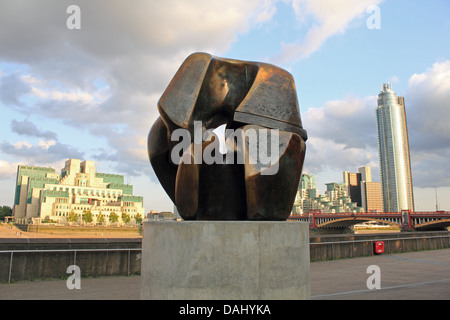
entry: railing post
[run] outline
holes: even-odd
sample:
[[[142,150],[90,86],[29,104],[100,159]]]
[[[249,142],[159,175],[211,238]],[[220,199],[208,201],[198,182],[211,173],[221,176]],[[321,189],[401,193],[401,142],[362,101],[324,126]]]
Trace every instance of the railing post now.
[[[352,241],[352,258],[356,257],[355,256],[355,243],[356,242]]]
[[[8,283],[10,283],[12,270],[13,253],[13,252],[14,251],[11,251],[10,260],[9,270],[8,279]]]
[[[130,250],[128,250],[128,254],[127,265],[127,276],[131,275],[130,274]]]

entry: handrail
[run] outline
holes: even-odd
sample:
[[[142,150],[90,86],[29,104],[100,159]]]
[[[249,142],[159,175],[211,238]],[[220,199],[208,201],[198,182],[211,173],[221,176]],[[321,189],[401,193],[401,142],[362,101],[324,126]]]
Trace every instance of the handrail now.
[[[440,236],[435,236],[415,237],[405,237],[399,238],[395,237],[389,238],[384,238],[378,239],[377,237],[377,241],[387,241],[408,240],[417,240],[421,239],[421,240],[425,239],[442,238],[449,238],[450,236],[450,235],[438,235]],[[352,240],[344,241],[316,242],[310,242],[310,245],[329,244],[347,243],[366,242],[372,242],[375,240],[371,239],[367,239],[363,240]]]
[[[130,275],[130,251],[142,251],[142,248],[111,248],[95,249],[93,248],[91,249],[47,249],[25,250],[1,250],[0,253],[10,253],[10,259],[8,277],[8,283],[12,282],[11,281],[13,258],[14,253],[39,253],[62,252],[74,252],[74,264],[76,264],[76,256],[77,252],[99,252],[122,251],[128,251],[127,268],[127,274]]]
[[[314,212],[313,215],[317,217],[318,216],[332,216],[336,217],[341,216],[380,216],[384,215],[391,216],[400,216],[403,214],[400,212],[354,212],[356,213],[348,212],[333,213],[329,212]],[[419,211],[417,212],[412,212],[408,213],[412,216],[419,215],[429,215],[433,216],[439,215],[446,216],[450,216],[450,211],[432,211],[428,212],[424,211]],[[288,217],[290,218],[301,217],[308,218],[310,214],[308,212],[303,214],[293,214]]]
[[[0,253],[12,253],[10,252],[17,253],[36,253],[55,252],[74,252],[91,251],[96,252],[96,251],[100,252],[109,251],[140,251],[143,249],[141,248],[111,248],[97,249],[91,248],[93,249],[40,249],[32,250],[34,249],[26,250],[0,250]]]

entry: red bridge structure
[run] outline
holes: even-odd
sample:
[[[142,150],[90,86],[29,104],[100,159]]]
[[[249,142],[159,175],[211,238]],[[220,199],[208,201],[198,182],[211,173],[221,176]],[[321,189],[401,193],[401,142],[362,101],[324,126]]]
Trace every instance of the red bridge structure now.
[[[403,231],[432,231],[443,230],[447,231],[450,224],[450,212],[443,211],[429,212],[413,212],[409,210],[404,210],[400,212],[378,213],[367,212],[365,213],[322,213],[320,211],[310,211],[306,214],[300,215],[291,215],[287,221],[301,221],[309,223],[310,230],[323,231],[343,231],[348,229],[353,225],[365,222],[372,221],[398,227]]]

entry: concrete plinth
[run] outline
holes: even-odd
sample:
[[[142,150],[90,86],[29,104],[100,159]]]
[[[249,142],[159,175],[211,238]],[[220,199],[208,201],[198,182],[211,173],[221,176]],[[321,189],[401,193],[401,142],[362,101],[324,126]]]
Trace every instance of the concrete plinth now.
[[[310,265],[308,224],[299,222],[209,221],[185,221],[181,222],[145,222],[142,250],[141,283],[141,299],[205,300],[218,299],[222,300],[245,299],[251,300],[302,299],[310,299]]]

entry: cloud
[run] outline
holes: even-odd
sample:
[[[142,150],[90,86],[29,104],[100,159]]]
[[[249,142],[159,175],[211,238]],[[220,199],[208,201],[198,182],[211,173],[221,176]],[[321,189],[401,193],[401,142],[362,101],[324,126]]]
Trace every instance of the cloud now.
[[[0,159],[0,180],[10,179],[16,175],[17,171],[17,163],[10,163],[6,161]]]
[[[450,127],[447,122],[450,116],[450,110],[448,107],[448,102],[450,98],[450,61],[446,61],[433,64],[434,65],[423,73],[413,75],[409,78],[407,93],[409,101],[407,107],[410,110],[408,114],[408,122],[413,128],[414,132],[417,132],[418,138],[422,142],[420,147],[436,148],[440,148],[445,145],[450,146]],[[435,143],[427,144],[422,143],[424,139],[430,142],[435,141]]]
[[[55,139],[57,138],[57,134],[55,132],[47,130],[48,131],[43,131],[37,128],[37,126],[31,122],[25,119],[25,120],[21,121],[13,120],[12,119],[11,126],[12,131],[20,135],[24,135],[36,137],[40,137],[48,139]]]
[[[328,168],[338,171],[348,170],[352,171],[364,165],[370,165],[375,168],[378,164],[376,120],[375,118],[376,98],[372,97],[361,98],[357,97],[347,97],[340,100],[328,101],[322,107],[309,109],[301,115],[303,124],[308,131],[309,140],[307,142],[307,159],[305,162],[305,169],[309,172],[318,174]]]
[[[0,102],[1,102],[7,105],[14,106],[21,106],[24,104],[19,100],[22,96],[30,92],[31,88],[27,83],[23,81],[19,73],[11,73],[13,74],[5,75],[0,78]]]
[[[71,3],[64,1],[0,1],[2,9],[0,13],[0,60],[25,65],[28,72],[13,76],[2,75],[2,79],[14,89],[6,92],[0,99],[18,105],[26,93],[33,103],[22,104],[18,110],[28,115],[36,115],[62,122],[79,130],[87,131],[99,138],[105,138],[108,144],[108,159],[114,159],[118,172],[137,175],[148,172],[150,167],[146,154],[146,137],[158,114],[156,106],[158,100],[178,68],[188,55],[196,51],[205,51],[219,56],[226,51],[239,35],[271,19],[276,10],[276,1],[266,0],[231,0],[226,2],[205,0],[181,1],[176,0],[158,1],[135,0],[132,6],[121,1],[75,1],[81,10],[81,30],[69,30],[66,26],[67,15],[66,10]],[[71,141],[57,142],[47,151],[68,149]],[[3,150],[20,155],[19,150],[3,143]],[[37,153],[43,149],[34,145],[31,150]],[[66,158],[76,150],[67,150]]]
[[[28,164],[37,163],[51,163],[59,161],[62,159],[72,158],[83,159],[83,153],[70,146],[60,143],[54,140],[40,140],[36,146],[27,141],[21,141],[14,144],[4,141],[0,145],[0,151],[5,154],[15,156]]]
[[[405,97],[405,103],[406,107],[413,174],[414,185],[421,187],[440,186],[450,186],[450,178],[448,174],[448,160],[450,157],[450,127],[447,120],[450,119],[450,109],[447,104],[450,100],[450,61],[438,62],[424,72],[415,74],[410,77]]]
[[[290,43],[283,43],[281,52],[273,59],[277,63],[282,64],[306,58],[319,49],[329,38],[339,34],[343,34],[349,27],[352,21],[363,16],[366,12],[367,8],[371,6],[380,4],[383,0],[292,0],[292,5],[300,23],[304,24],[305,22],[312,23],[312,27],[308,30],[304,39]]]

